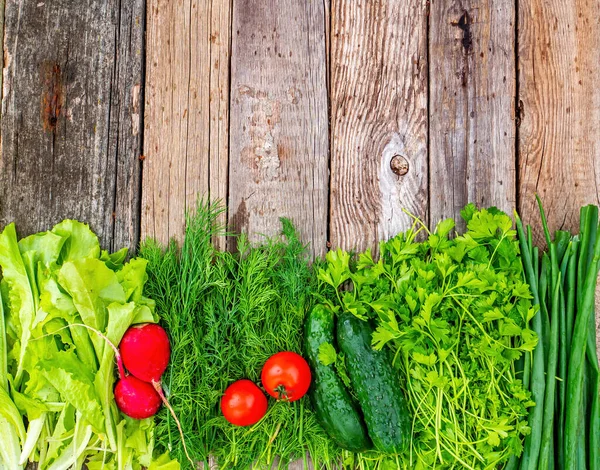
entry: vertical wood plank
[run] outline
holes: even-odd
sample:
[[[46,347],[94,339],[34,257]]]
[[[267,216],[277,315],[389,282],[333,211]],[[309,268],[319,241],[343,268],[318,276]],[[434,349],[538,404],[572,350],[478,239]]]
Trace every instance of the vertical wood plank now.
[[[230,143],[231,147],[229,187],[230,224],[233,230],[246,232],[256,239],[262,234],[271,235],[280,231],[279,216],[290,217],[299,229],[304,240],[311,243],[313,253],[322,254],[326,246],[327,203],[328,111],[327,107],[325,23],[324,2],[318,1],[234,0],[232,43],[231,127]]]
[[[148,22],[147,33],[144,159],[142,202],[142,234],[166,243],[172,236],[180,240],[184,232],[186,210],[193,208],[198,197],[225,198],[227,181],[228,137],[229,66],[231,9],[229,0],[149,0],[147,8]]]
[[[4,57],[2,100],[0,179],[0,226],[15,220],[22,235],[47,229],[63,218],[76,218],[90,223],[107,248],[136,247],[139,235],[138,201],[140,140],[140,98],[143,52],[144,0],[124,2],[98,0],[75,4],[68,0],[33,2],[20,0],[7,2],[5,12]]]
[[[583,0],[568,2],[557,0],[519,0],[519,85],[520,113],[519,144],[519,210],[524,220],[537,222],[539,218],[535,197],[536,192],[541,197],[551,230],[564,229],[576,233],[579,225],[579,208],[583,205],[600,203],[600,157],[600,90],[597,85],[598,51],[600,47],[600,4]],[[533,223],[535,241],[542,244],[544,239],[541,224]],[[596,309],[597,325],[600,325],[600,310]],[[597,329],[597,345],[600,353],[600,335]],[[600,299],[600,285],[595,296]]]
[[[332,141],[331,170],[331,240],[334,246],[363,249],[375,245],[379,239],[388,238],[410,225],[410,217],[402,212],[403,208],[427,220],[427,41],[426,0],[412,0],[393,2],[359,0],[353,1],[333,0],[332,5],[331,77]]]
[[[210,120],[209,143],[209,188],[210,196],[214,199],[218,199],[227,205],[228,183],[229,146],[229,108],[230,86],[231,26],[232,17],[231,8],[231,0],[213,2],[211,20],[211,51],[210,62],[211,66],[210,87]],[[214,241],[216,248],[225,249],[225,242],[223,237],[217,237]],[[225,225],[228,219],[225,212],[219,222]]]
[[[519,209],[524,220],[538,222],[539,216],[535,200],[535,193],[539,194],[543,202],[551,229],[565,229],[578,232],[579,206],[590,203],[598,204],[600,200],[598,185],[600,181],[600,90],[598,86],[598,51],[600,47],[600,3],[583,0],[566,1],[554,0],[519,0],[519,86],[521,105],[521,123],[519,131]],[[538,242],[543,239],[541,224],[535,223],[535,235]]]
[[[482,207],[495,206],[511,214],[516,205],[515,134],[514,106],[516,89],[515,53],[515,6],[513,2],[494,2],[490,0],[445,1],[431,0],[430,29],[430,213],[432,225],[447,217],[454,218],[459,228],[465,227],[459,215],[461,208],[470,201]]]

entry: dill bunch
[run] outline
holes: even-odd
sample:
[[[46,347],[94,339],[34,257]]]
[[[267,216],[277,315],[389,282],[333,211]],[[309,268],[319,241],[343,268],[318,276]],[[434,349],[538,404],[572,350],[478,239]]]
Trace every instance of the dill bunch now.
[[[170,335],[172,344],[171,362],[163,381],[172,405],[182,424],[188,448],[193,459],[208,464],[211,455],[220,468],[266,468],[276,464],[285,468],[292,461],[310,456],[315,466],[331,466],[341,458],[341,452],[319,426],[306,397],[293,403],[276,402],[269,397],[269,410],[263,420],[251,427],[236,427],[226,421],[220,411],[220,399],[226,387],[235,381],[245,377],[260,384],[260,372],[265,361],[274,353],[286,350],[302,353],[302,335],[304,318],[312,302],[311,291],[316,288],[306,251],[290,221],[282,218],[282,236],[267,240],[260,246],[252,246],[244,235],[236,237],[237,247],[236,253],[220,252],[213,245],[214,238],[227,236],[217,221],[224,210],[220,204],[201,201],[195,213],[188,217],[184,241],[180,248],[173,240],[166,248],[151,240],[143,242],[139,255],[148,260],[148,280],[145,293],[156,301],[156,310]],[[187,464],[175,422],[163,409],[156,418],[156,444],[159,449],[169,450],[183,465]]]

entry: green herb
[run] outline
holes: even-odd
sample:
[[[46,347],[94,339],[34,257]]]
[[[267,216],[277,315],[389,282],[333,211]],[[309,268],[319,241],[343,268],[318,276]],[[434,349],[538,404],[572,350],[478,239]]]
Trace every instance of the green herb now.
[[[564,458],[564,466],[568,469],[580,468],[577,457],[577,443],[585,440],[585,436],[577,434],[581,423],[589,419],[588,413],[581,414],[584,402],[583,397],[588,395],[584,382],[585,356],[588,345],[589,331],[595,331],[593,318],[595,290],[600,258],[600,237],[596,237],[598,222],[598,208],[594,206],[585,206],[581,212],[582,226],[584,230],[581,236],[581,244],[578,268],[579,291],[577,295],[577,311],[575,318],[568,365],[566,395],[565,399],[568,404],[565,411]],[[598,375],[594,374],[594,383],[595,397],[591,393],[589,402],[598,402]],[[598,425],[598,409],[596,405],[591,425]],[[593,351],[588,351],[596,370],[598,370],[597,360]],[[590,442],[594,444],[594,433],[591,428]],[[595,457],[589,465],[599,466]]]
[[[181,421],[190,453],[195,460],[208,463],[211,455],[222,468],[270,467],[277,457],[284,468],[293,459],[305,458],[309,453],[315,466],[333,463],[341,454],[317,423],[306,398],[292,403],[271,401],[267,415],[257,425],[242,428],[231,425],[223,417],[219,406],[221,397],[227,386],[239,379],[246,378],[260,384],[260,372],[266,360],[274,353],[287,350],[302,353],[303,321],[311,301],[311,272],[305,250],[290,222],[283,220],[283,237],[265,241],[264,245],[252,247],[244,236],[237,238],[237,253],[218,252],[212,244],[214,239],[225,235],[217,223],[222,210],[218,204],[201,203],[195,214],[188,218],[185,238],[180,248],[173,241],[166,249],[149,240],[142,245],[140,255],[148,260],[149,278],[146,293],[157,301],[157,310],[172,338],[171,365],[164,377],[164,384],[170,392],[170,400]],[[157,426],[157,445],[162,449],[172,449],[175,456],[183,457],[182,450],[175,424],[167,413],[160,412]]]
[[[337,354],[335,349],[333,345],[329,343],[322,343],[319,348],[319,353],[318,358],[321,363],[326,366],[330,365],[335,363],[337,358]]]
[[[539,273],[535,267],[536,259],[523,255],[524,265],[535,299],[541,305],[542,317],[533,327],[542,335],[542,340],[534,353],[531,373],[534,378],[530,385],[533,398],[537,403],[544,384],[545,389],[543,407],[536,406],[530,417],[533,438],[526,440],[525,449],[521,465],[521,469],[578,468],[600,469],[598,449],[600,445],[598,433],[593,431],[600,427],[600,384],[595,346],[595,318],[593,314],[593,303],[598,269],[600,244],[597,238],[598,208],[594,206],[582,206],[580,214],[580,234],[574,236],[564,231],[556,231],[552,241],[541,201],[537,198],[544,232],[549,252],[542,255],[542,268]],[[528,247],[531,243],[529,226],[526,235],[522,224],[517,216],[517,224],[521,246]]]
[[[538,335],[527,326],[535,314],[530,290],[523,277],[519,247],[510,217],[496,209],[480,210],[468,204],[461,213],[468,226],[465,234],[449,239],[454,223],[451,219],[440,222],[432,234],[417,218],[411,229],[380,245],[380,257],[376,261],[369,250],[352,259],[348,253],[338,250],[327,254],[327,265],[318,272],[319,280],[336,291],[334,295],[323,295],[321,300],[337,311],[347,311],[362,319],[372,319],[378,327],[372,339],[374,348],[390,348],[408,400],[412,418],[413,437],[410,451],[393,462],[366,455],[358,458],[365,466],[389,465],[393,468],[494,468],[521,454],[523,437],[531,432],[527,422],[528,408],[534,405],[515,363],[523,354],[531,354],[538,341]],[[418,243],[417,236],[426,231],[427,239]]]

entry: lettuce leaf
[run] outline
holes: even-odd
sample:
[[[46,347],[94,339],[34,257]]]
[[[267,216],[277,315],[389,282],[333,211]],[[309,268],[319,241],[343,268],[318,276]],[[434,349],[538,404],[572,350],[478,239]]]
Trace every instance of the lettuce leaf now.
[[[85,464],[90,468],[139,470],[150,467],[163,470],[179,469],[179,464],[165,455],[154,461],[154,420],[134,421],[121,415],[114,400],[113,390],[116,378],[114,352],[92,328],[101,332],[116,346],[132,323],[157,322],[154,301],[143,296],[147,261],[140,259],[127,260],[127,249],[111,254],[101,250],[97,237],[86,224],[66,219],[49,231],[32,235],[18,241],[14,224],[8,225],[0,235],[0,265],[2,276],[0,283],[0,470],[24,468],[20,462],[37,461],[41,470],[79,469]]]
[[[90,230],[89,226],[77,221],[67,219],[53,227],[52,232],[64,238],[65,242],[64,247],[61,253],[61,263],[70,261],[88,258],[98,258],[100,255],[100,247],[98,237]]]
[[[10,307],[8,320],[19,337],[19,356],[17,362],[17,368],[14,378],[17,389],[22,379],[24,358],[31,334],[30,329],[36,312],[34,296],[25,265],[20,253],[14,224],[9,224],[0,235],[0,264],[2,268],[3,280],[8,286],[8,299]]]
[[[97,395],[104,411],[105,425],[110,445],[112,449],[116,449],[117,445],[116,426],[113,419],[114,399],[113,390],[115,381],[114,368],[115,352],[109,347],[105,347],[100,362],[100,368],[95,376],[94,383]],[[106,337],[115,345],[120,343],[122,337],[127,329],[132,323],[136,310],[136,306],[134,303],[122,304],[112,303],[107,309],[109,314],[109,322],[106,331]]]
[[[137,302],[142,298],[143,288],[147,279],[146,268],[148,263],[146,260],[139,258],[135,258],[125,265],[124,264],[123,269],[117,272],[117,277],[125,292],[127,300]]]
[[[107,323],[107,315],[106,306],[111,302],[126,303],[125,291],[119,282],[115,273],[111,270],[99,259],[88,258],[65,262],[58,272],[57,278],[60,285],[72,298],[75,306],[84,324],[101,331],[105,330]],[[91,337],[97,356],[101,358],[105,345],[102,339],[95,335]]]
[[[102,411],[102,407],[94,386],[94,374],[78,359],[73,350],[58,352],[38,363],[38,368],[48,382],[54,386],[65,400],[73,405],[91,425],[97,433],[102,433],[106,430]]]
[[[11,469],[20,470],[24,467],[18,464],[21,452],[20,447],[19,439],[13,425],[0,414],[0,434],[2,438],[0,441],[0,469],[13,470]]]
[[[8,357],[7,350],[6,333],[4,313],[3,298],[1,290],[0,291],[0,388],[5,388],[3,389],[8,390]]]

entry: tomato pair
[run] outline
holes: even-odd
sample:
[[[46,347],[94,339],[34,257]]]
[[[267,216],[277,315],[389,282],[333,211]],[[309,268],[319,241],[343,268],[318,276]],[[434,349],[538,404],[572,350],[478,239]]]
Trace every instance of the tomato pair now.
[[[311,373],[307,362],[299,355],[293,352],[280,352],[270,357],[262,368],[261,378],[263,386],[269,395],[277,399],[292,402],[301,398],[307,393],[311,380]],[[233,383],[226,390],[221,401],[221,408],[224,416],[230,423],[240,426],[248,426],[260,421],[267,411],[267,400],[261,389],[250,380],[244,379]]]

